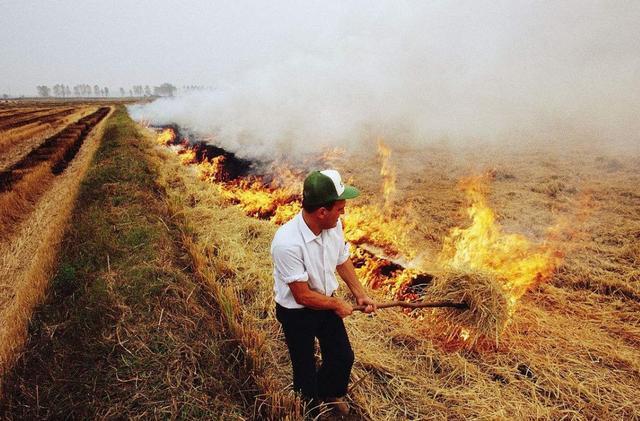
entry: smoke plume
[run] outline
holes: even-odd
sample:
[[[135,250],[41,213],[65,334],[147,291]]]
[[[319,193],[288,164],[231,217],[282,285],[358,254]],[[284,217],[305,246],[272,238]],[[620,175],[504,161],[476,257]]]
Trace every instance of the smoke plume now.
[[[262,59],[244,73],[217,83],[213,91],[181,96],[130,108],[134,118],[146,118],[156,123],[176,123],[210,136],[213,142],[246,158],[297,157],[317,153],[328,147],[355,148],[373,144],[380,137],[388,143],[411,142],[418,145],[443,140],[461,145],[470,142],[503,142],[507,145],[535,142],[550,144],[571,141],[584,141],[599,144],[638,145],[640,130],[640,94],[640,55],[635,44],[640,37],[640,3],[631,1],[497,2],[387,2],[372,8],[370,3],[346,2],[326,31],[316,30],[323,24],[310,21],[309,29],[301,32],[299,23],[290,35],[306,42],[270,62]]]

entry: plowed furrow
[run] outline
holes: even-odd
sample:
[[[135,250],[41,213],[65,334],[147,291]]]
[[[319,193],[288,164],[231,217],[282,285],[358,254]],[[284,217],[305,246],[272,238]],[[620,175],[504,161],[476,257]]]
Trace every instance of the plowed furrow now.
[[[21,118],[13,118],[13,117],[2,120],[0,120],[0,131],[8,130],[23,126],[37,122],[42,124],[50,122],[65,116],[71,114],[77,110],[74,108],[69,108],[42,115],[28,115]]]

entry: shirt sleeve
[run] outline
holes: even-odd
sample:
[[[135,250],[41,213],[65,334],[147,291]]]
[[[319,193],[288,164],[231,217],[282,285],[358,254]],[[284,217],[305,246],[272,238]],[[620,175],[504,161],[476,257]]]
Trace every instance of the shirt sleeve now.
[[[340,265],[344,263],[349,259],[350,255],[350,244],[346,242],[345,242],[340,252],[339,257],[336,265]]]
[[[337,266],[342,264],[348,260],[350,256],[350,245],[348,242],[344,241],[344,236],[342,228],[342,224],[340,220],[339,219],[338,227],[339,229],[340,239],[342,243],[337,262]]]
[[[287,284],[298,281],[304,282],[308,281],[309,277],[304,265],[302,258],[302,254],[300,249],[295,247],[274,247],[272,255],[275,273],[276,272],[279,278]]]

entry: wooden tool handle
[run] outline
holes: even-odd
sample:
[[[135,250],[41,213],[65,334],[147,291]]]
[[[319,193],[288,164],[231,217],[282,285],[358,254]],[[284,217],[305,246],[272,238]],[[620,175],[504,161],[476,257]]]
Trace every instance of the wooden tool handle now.
[[[393,301],[391,302],[380,303],[376,305],[378,309],[393,307],[416,308],[426,308],[449,307],[461,309],[468,309],[468,305],[466,303],[450,302],[421,302],[415,303],[400,301]],[[363,311],[367,307],[364,305],[359,305],[357,306],[353,306],[353,310],[359,311]]]

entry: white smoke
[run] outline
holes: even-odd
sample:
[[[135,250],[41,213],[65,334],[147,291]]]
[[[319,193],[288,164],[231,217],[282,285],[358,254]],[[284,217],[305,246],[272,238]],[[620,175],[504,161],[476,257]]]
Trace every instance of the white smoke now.
[[[561,2],[387,2],[372,8],[369,3],[351,3],[330,32],[320,32],[316,38],[306,32],[298,36],[311,39],[305,49],[298,48],[273,63],[258,62],[250,71],[216,85],[216,90],[130,107],[133,118],[145,118],[157,123],[175,123],[213,136],[214,143],[249,158],[297,157],[335,146],[354,148],[383,136],[389,144],[397,141],[426,143],[445,138],[452,142],[484,141],[491,142],[561,142],[580,139],[596,143],[639,144],[640,130],[640,55],[635,44],[640,37],[640,2],[565,1]]]

